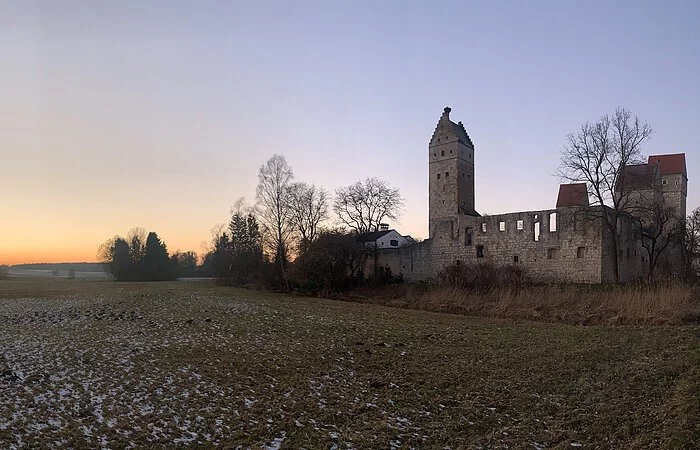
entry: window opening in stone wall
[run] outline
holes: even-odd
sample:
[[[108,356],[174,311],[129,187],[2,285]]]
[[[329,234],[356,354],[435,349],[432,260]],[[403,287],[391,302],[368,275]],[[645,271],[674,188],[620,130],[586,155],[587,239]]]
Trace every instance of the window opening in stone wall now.
[[[477,245],[476,248],[476,252],[477,258],[483,258],[484,256],[484,246],[482,245]]]
[[[577,251],[576,255],[577,259],[581,259],[585,258],[586,254],[586,248],[584,247],[577,247]]]
[[[481,223],[481,231],[484,233],[486,233],[487,227],[486,228],[486,223],[484,222],[485,223]]]
[[[440,179],[441,178],[441,174],[439,172],[437,175],[437,179]]]
[[[547,259],[555,259],[558,253],[556,248],[548,248],[547,251]]]
[[[524,228],[524,221],[522,220],[517,220],[516,225],[517,230],[518,230],[522,231]]]
[[[549,214],[549,231],[552,232],[556,232],[557,230],[557,212],[553,212]]]
[[[452,221],[450,221],[451,237],[453,240],[454,238],[454,222]]]
[[[679,182],[677,179],[675,182],[675,186],[678,187],[679,186]]]
[[[455,261],[455,264],[458,266],[462,265],[461,264],[461,259],[460,261],[459,259]]]
[[[534,241],[538,242],[540,238],[540,222],[535,222],[534,225]]]
[[[664,179],[662,181],[662,185],[666,185],[668,184],[668,180]]]
[[[397,247],[398,245],[398,240],[390,240],[390,246],[392,246]]]
[[[445,156],[445,154],[444,150],[442,151],[441,152],[441,156]]]
[[[465,246],[470,246],[472,245],[472,241],[473,233],[472,228],[468,227],[466,228],[465,229]]]
[[[499,221],[499,230],[500,232],[504,232],[506,230],[506,226],[505,221]]]
[[[517,264],[518,262],[519,264],[519,257],[518,255],[514,255],[513,258],[513,263]]]
[[[631,254],[631,249],[629,248],[627,248],[626,251],[627,258],[630,259],[632,255]]]
[[[452,152],[454,151],[450,150],[450,154],[454,153]]]
[[[436,153],[434,153],[434,157],[436,157]]]
[[[449,177],[449,172],[446,172],[445,175],[445,177]]]

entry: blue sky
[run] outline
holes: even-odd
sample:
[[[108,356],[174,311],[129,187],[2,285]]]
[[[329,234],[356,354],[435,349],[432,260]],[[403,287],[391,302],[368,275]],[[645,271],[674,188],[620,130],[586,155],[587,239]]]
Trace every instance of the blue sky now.
[[[0,262],[93,259],[99,243],[136,225],[159,232],[172,249],[200,251],[213,225],[227,221],[230,206],[242,195],[253,201],[258,169],[274,152],[285,155],[297,178],[331,190],[367,176],[377,176],[400,188],[407,206],[397,229],[418,237],[427,236],[427,144],[443,108],[449,104],[453,121],[462,121],[476,146],[476,209],[483,214],[554,207],[559,181],[555,175],[566,134],[622,105],[651,124],[655,132],[644,154],[686,152],[689,175],[688,211],[700,205],[700,193],[693,181],[700,168],[695,156],[700,109],[697,81],[700,67],[700,2],[304,2],[156,2],[0,2],[0,54],[4,62],[0,80],[0,212]]]

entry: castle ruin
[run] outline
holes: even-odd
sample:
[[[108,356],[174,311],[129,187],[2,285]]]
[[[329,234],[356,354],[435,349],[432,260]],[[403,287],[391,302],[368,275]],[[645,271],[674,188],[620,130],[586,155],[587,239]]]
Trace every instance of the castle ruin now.
[[[519,265],[532,277],[544,281],[598,283],[614,281],[614,258],[617,258],[619,281],[629,281],[647,276],[648,256],[642,244],[644,237],[642,222],[630,215],[621,218],[618,237],[618,250],[615,255],[611,234],[603,224],[602,215],[608,213],[607,206],[590,206],[586,184],[561,184],[555,208],[482,216],[476,211],[475,184],[475,146],[461,122],[455,123],[450,119],[451,108],[447,107],[440,118],[428,146],[429,176],[429,239],[400,248],[397,252],[399,270],[407,281],[415,281],[433,278],[446,266],[457,264],[491,263],[498,266]],[[626,166],[621,173],[630,189],[625,195],[636,205],[652,205],[670,209],[683,221],[686,214],[687,176],[684,154],[650,156],[645,164]],[[670,271],[678,271],[678,248],[670,248],[664,262]]]

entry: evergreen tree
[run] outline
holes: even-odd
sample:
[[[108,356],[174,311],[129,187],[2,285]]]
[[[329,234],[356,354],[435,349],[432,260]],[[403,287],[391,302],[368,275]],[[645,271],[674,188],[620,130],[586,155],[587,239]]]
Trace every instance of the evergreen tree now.
[[[130,246],[125,239],[118,237],[114,241],[110,249],[111,258],[110,265],[110,273],[119,281],[123,281],[132,280],[134,275],[130,251]]]
[[[232,238],[228,244],[229,265],[227,275],[227,282],[234,284],[240,284],[248,282],[259,272],[263,259],[262,238],[257,220],[251,213],[246,216],[239,212],[233,214],[232,218],[229,224],[229,231]]]
[[[147,281],[154,281],[175,279],[175,275],[172,264],[167,251],[166,245],[160,240],[155,232],[150,232],[147,237],[146,242],[143,261],[143,279]]]

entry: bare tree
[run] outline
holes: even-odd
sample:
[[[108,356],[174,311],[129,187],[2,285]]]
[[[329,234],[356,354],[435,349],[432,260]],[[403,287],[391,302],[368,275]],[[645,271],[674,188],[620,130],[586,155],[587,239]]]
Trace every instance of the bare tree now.
[[[378,230],[381,223],[386,219],[397,220],[402,210],[404,204],[398,188],[393,188],[380,179],[373,177],[358,181],[349,186],[338,188],[336,192],[336,197],[333,204],[333,209],[341,222],[359,234]]]
[[[684,222],[679,219],[674,213],[674,209],[660,204],[654,204],[647,207],[642,207],[638,206],[634,208],[633,215],[637,219],[638,225],[641,230],[642,246],[646,250],[648,261],[648,279],[653,280],[657,266],[666,250],[673,245],[682,241]]]
[[[289,206],[289,190],[294,174],[283,156],[275,154],[259,170],[259,181],[256,192],[258,219],[262,228],[264,242],[268,252],[273,255],[283,284],[288,288],[288,281],[286,271],[290,236],[293,230]]]
[[[640,122],[638,117],[633,117],[629,111],[619,107],[612,116],[605,115],[595,123],[584,123],[578,133],[567,135],[567,142],[561,156],[561,163],[559,171],[561,178],[570,182],[586,182],[593,206],[599,206],[592,215],[601,220],[604,227],[612,237],[613,266],[615,280],[619,281],[618,247],[620,243],[619,230],[621,216],[628,212],[630,205],[629,190],[625,186],[625,180],[623,176],[625,166],[641,162],[641,147],[651,137],[652,129],[649,124]]]
[[[695,259],[700,255],[700,208],[696,208],[687,218],[685,225],[685,229],[683,247],[683,253],[685,276],[688,279],[694,278],[696,271],[694,264]]]
[[[318,236],[321,224],[328,219],[328,194],[324,189],[298,181],[290,186],[289,197],[289,206],[292,225],[299,238],[299,248],[302,252]]]

